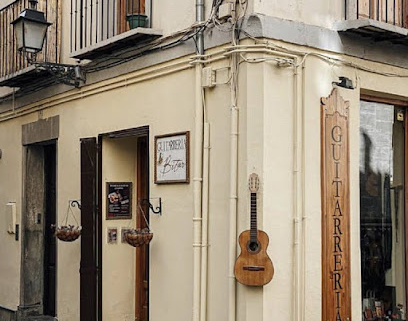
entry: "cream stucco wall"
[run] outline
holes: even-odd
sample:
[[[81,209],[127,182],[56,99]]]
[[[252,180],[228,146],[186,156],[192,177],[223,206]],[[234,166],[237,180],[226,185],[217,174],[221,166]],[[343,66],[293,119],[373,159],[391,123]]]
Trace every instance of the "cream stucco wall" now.
[[[359,109],[360,93],[375,92],[379,97],[386,96],[407,100],[405,89],[408,83],[406,78],[385,76],[374,72],[392,72],[403,75],[408,73],[404,70],[343,56],[333,56],[339,59],[373,70],[373,72],[366,72],[340,64],[336,64],[318,57],[310,56],[306,59],[304,74],[304,92],[298,91],[302,102],[303,127],[299,127],[303,137],[301,173],[304,177],[302,192],[298,201],[303,202],[302,211],[304,226],[304,237],[300,244],[305,250],[301,281],[305,286],[304,292],[305,304],[303,312],[305,320],[317,320],[321,318],[321,228],[320,143],[320,98],[328,96],[333,88],[332,82],[342,75],[354,80],[355,90],[340,89],[341,94],[345,100],[350,101],[350,150],[351,242],[352,318],[358,320],[361,315],[360,263],[359,206]],[[293,191],[292,178],[295,172],[292,163],[294,154],[293,127],[294,98],[293,85],[293,73],[278,67],[266,64],[262,86],[262,77],[251,77],[257,80],[257,85],[265,87],[263,100],[264,116],[263,120],[264,132],[264,166],[263,170],[264,182],[263,228],[270,235],[270,255],[275,264],[275,279],[264,288],[263,313],[265,319],[290,318],[293,311],[293,272],[292,259],[294,246],[293,233]],[[287,48],[299,50],[300,48],[277,42]],[[260,90],[252,88],[254,93]],[[248,113],[251,108],[248,101]],[[329,56],[329,53],[319,52]],[[254,65],[253,69],[260,68]]]
[[[153,135],[191,129],[192,113],[190,106],[192,87],[192,71],[188,71],[113,91],[107,91],[102,96],[98,95],[60,107],[52,112],[63,112],[65,120],[61,121],[61,138],[59,142],[62,151],[64,143],[73,147],[68,149],[75,152],[77,165],[79,161],[79,137],[96,136],[100,133],[150,124],[150,150],[153,150]],[[163,217],[151,216],[151,226],[154,233],[154,240],[151,245],[150,296],[150,306],[160,306],[165,300],[167,309],[150,309],[152,319],[159,319],[169,315],[178,315],[181,320],[187,320],[190,314],[189,310],[181,311],[177,307],[183,304],[191,306],[190,297],[192,244],[191,227],[192,223],[191,214],[192,200],[181,197],[190,193],[191,185],[181,185],[175,188],[159,187],[151,184],[150,196],[163,198]],[[134,280],[134,249],[125,244],[106,244],[106,228],[127,226],[130,221],[103,221],[103,247],[104,277],[103,286],[104,320],[125,320],[132,317],[134,301],[131,290]],[[106,143],[106,157],[104,154],[104,181],[113,180],[122,180],[131,181],[135,179],[134,157],[135,147],[128,143],[112,141]],[[60,320],[71,320],[78,317],[79,302],[78,297],[79,290],[78,273],[77,267],[65,272],[65,255],[59,255],[59,284],[67,282],[67,278],[71,279],[72,288],[59,292],[58,313]],[[59,172],[61,182],[69,179],[78,186],[79,182],[78,167],[71,167],[72,157],[63,158],[59,162],[59,168],[71,168]],[[79,262],[79,247],[77,243],[71,249]],[[183,297],[173,295],[174,289],[180,289]],[[129,163],[122,169],[116,168],[118,163]],[[153,177],[153,166],[150,162],[150,177]],[[183,262],[183,268],[170,262]],[[179,249],[176,254],[172,249],[176,243]],[[162,88],[160,95],[156,95],[157,88]],[[68,197],[60,192],[59,199]],[[71,309],[75,314],[63,313]],[[79,192],[77,187],[71,186],[72,190]]]
[[[258,0],[254,0],[254,12],[287,20],[303,22],[307,24],[319,26],[327,28],[332,28],[334,23],[338,21],[344,20],[344,1],[307,0],[290,0],[286,1],[272,0],[268,1]]]
[[[186,59],[187,70],[114,90],[107,86],[103,93],[57,105],[40,113],[44,118],[60,114],[60,136],[58,140],[58,221],[60,222],[66,213],[68,200],[80,198],[80,167],[79,138],[95,136],[101,133],[146,125],[150,125],[150,177],[153,178],[153,169],[152,156],[154,135],[187,130],[191,131],[194,112],[192,107],[194,82],[194,73]],[[150,193],[151,197],[163,197],[163,216],[151,216],[151,226],[155,236],[151,245],[150,302],[151,306],[162,306],[163,309],[150,309],[151,318],[156,320],[171,316],[187,321],[191,315],[190,309],[179,309],[180,306],[191,306],[192,258],[192,197],[185,197],[191,194],[192,184],[157,186],[151,183]],[[124,320],[133,314],[133,298],[129,298],[129,288],[134,284],[132,267],[134,260],[130,259],[129,265],[122,262],[134,256],[134,249],[125,244],[107,245],[105,240],[103,253],[105,262],[104,287],[106,294],[104,320]],[[9,201],[17,201],[20,210],[23,170],[21,162],[23,149],[21,145],[21,125],[38,119],[39,113],[33,113],[5,123],[0,129],[3,154],[0,172],[7,183],[0,186],[1,202],[5,204]],[[79,316],[79,276],[80,242],[66,243],[58,242],[57,312],[60,320],[77,320]],[[0,291],[0,306],[16,310],[19,300],[20,242],[14,241],[2,228],[0,237],[4,244],[0,250],[6,259],[0,261],[0,269],[3,273],[0,281],[2,289],[9,288],[8,292]],[[134,173],[129,167],[118,172],[113,171],[113,164],[122,160],[118,157],[106,160],[106,181],[113,178],[130,180]],[[104,234],[108,226],[122,227],[128,223],[123,221],[104,222]],[[124,158],[131,158],[135,150],[128,146],[129,155],[123,154]],[[17,130],[17,135],[11,135],[12,127]],[[175,290],[183,295],[174,295]]]
[[[350,138],[351,256],[353,319],[358,320],[361,314],[360,293],[359,208],[359,93],[368,91],[408,100],[406,93],[408,78],[385,77],[377,72],[407,73],[401,69],[344,56],[334,56],[346,63],[336,63],[309,54],[305,61],[305,69],[300,68],[296,84],[292,67],[279,67],[271,60],[256,64],[244,63],[240,64],[238,103],[240,110],[239,151],[238,233],[249,227],[247,177],[252,172],[259,172],[262,182],[259,197],[259,225],[270,237],[269,254],[275,264],[275,276],[271,283],[262,288],[250,288],[238,285],[237,321],[268,320],[291,320],[293,316],[293,282],[294,226],[293,219],[295,187],[293,183],[295,148],[299,148],[301,189],[298,195],[304,229],[300,241],[300,250],[304,249],[304,268],[301,273],[301,282],[304,286],[304,308],[305,320],[321,319],[321,221],[320,178],[320,98],[328,96],[338,76],[346,76],[353,80],[356,88],[352,90],[340,89],[341,95],[350,102]],[[162,134],[190,130],[194,142],[194,71],[187,57],[71,91],[27,107],[26,115],[16,116],[11,113],[0,115],[0,148],[4,151],[0,163],[0,176],[7,184],[0,185],[0,208],[9,201],[16,201],[21,212],[22,167],[21,125],[42,118],[60,115],[60,136],[58,140],[58,216],[59,222],[65,213],[68,200],[80,198],[80,168],[79,138],[94,137],[101,133],[146,125],[150,125],[150,196],[163,198],[163,216],[150,215],[154,236],[150,249],[150,320],[191,320],[193,267],[192,215],[193,209],[192,184],[158,185],[153,184],[153,136]],[[210,197],[208,295],[208,321],[227,320],[228,272],[229,135],[230,91],[228,85],[221,83],[229,60],[221,57],[219,62],[213,64],[220,84],[206,91],[206,116],[211,128],[210,148]],[[125,244],[110,245],[103,241],[104,275],[104,321],[130,319],[133,312],[134,250]],[[58,242],[57,310],[60,321],[79,320],[79,276],[80,242],[66,244]],[[8,259],[0,261],[0,286],[11,290],[6,295],[0,290],[0,306],[15,309],[19,302],[20,243],[8,236],[0,222],[0,256]],[[135,180],[134,156],[137,148],[132,140],[106,141],[103,180]],[[296,100],[303,109],[297,130],[302,138],[301,146],[294,146],[294,118]],[[104,221],[103,234],[106,239],[106,227],[125,227],[130,221]],[[177,62],[184,70],[164,75],[154,70],[165,66],[171,71]],[[291,50],[313,52],[309,49],[280,42],[272,42]],[[364,71],[347,66],[348,61],[372,69],[378,73]],[[251,58],[274,58],[261,52],[251,54]],[[117,163],[127,165],[118,170]],[[320,51],[324,56],[334,55]]]
[[[134,289],[135,279],[135,250],[126,243],[121,243],[121,228],[134,227],[135,225],[137,207],[136,192],[136,145],[137,141],[134,137],[129,139],[118,139],[114,140],[108,139],[103,139],[103,154],[102,175],[103,179],[102,188],[102,195],[107,195],[106,186],[106,182],[132,182],[132,220],[103,220],[102,229],[102,240],[103,244],[102,259],[103,272],[107,277],[103,278],[102,287],[103,291],[102,296],[103,316],[104,320],[134,320],[134,310],[135,294]],[[117,228],[117,242],[113,244],[108,244],[107,239],[107,233],[109,228]],[[106,202],[104,197],[102,205],[104,219],[106,216]]]
[[[20,253],[20,241],[15,241],[15,234],[8,234],[6,222],[6,204],[10,202],[16,202],[17,210],[17,224],[21,225],[21,195],[22,170],[21,172],[23,154],[21,148],[17,147],[21,145],[21,132],[14,135],[8,134],[9,135],[2,134],[0,137],[0,148],[2,151],[2,157],[0,160],[0,175],[2,183],[0,185],[0,258],[0,275],[3,275],[0,279],[0,306],[13,310],[16,310],[19,303],[20,287],[20,264],[21,260]],[[18,124],[19,120],[14,120],[4,125],[5,132],[12,133],[12,128]]]

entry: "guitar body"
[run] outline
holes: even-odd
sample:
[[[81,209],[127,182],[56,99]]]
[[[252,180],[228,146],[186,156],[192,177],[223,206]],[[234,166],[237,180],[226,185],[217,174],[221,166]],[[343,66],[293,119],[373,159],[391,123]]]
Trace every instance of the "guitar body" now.
[[[257,242],[251,242],[250,230],[246,230],[241,233],[239,237],[239,243],[241,250],[240,256],[237,258],[234,271],[237,281],[244,285],[253,286],[262,286],[270,282],[274,274],[274,269],[273,264],[267,253],[267,247],[269,243],[269,236],[263,231],[257,229]]]

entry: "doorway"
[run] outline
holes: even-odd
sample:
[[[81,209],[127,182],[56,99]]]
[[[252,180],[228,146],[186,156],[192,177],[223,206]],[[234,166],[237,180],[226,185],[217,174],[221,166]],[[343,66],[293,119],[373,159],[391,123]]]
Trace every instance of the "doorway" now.
[[[148,307],[149,289],[149,245],[138,248],[132,248],[122,240],[121,231],[125,228],[134,227],[143,228],[147,226],[141,212],[145,213],[148,222],[149,206],[141,200],[149,197],[149,126],[146,126],[102,134],[97,137],[81,138],[81,222],[82,228],[81,243],[80,294],[80,321],[96,320],[101,321],[117,316],[111,316],[116,313],[126,313],[127,316],[134,315],[134,320],[141,321],[147,321],[149,317]],[[106,216],[106,186],[107,182],[127,182],[133,184],[133,192],[132,219],[124,218],[116,220]],[[108,230],[116,230],[115,242],[108,243],[107,238]],[[114,308],[115,304],[120,304],[125,308],[118,312]],[[129,287],[129,291],[114,292],[121,287]],[[123,294],[134,292],[134,300],[128,295]],[[107,311],[111,315],[102,315],[102,311]],[[112,278],[113,274],[121,277]]]
[[[56,316],[56,299],[57,251],[56,239],[53,235],[52,225],[56,224],[56,197],[57,163],[56,159],[57,150],[55,141],[49,141],[36,144],[26,145],[25,152],[24,209],[22,239],[22,282],[20,310],[25,314]]]

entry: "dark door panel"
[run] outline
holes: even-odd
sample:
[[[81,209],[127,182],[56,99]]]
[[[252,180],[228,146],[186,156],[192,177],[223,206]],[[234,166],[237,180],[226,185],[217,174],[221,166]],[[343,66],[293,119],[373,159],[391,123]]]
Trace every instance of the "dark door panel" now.
[[[81,223],[82,227],[81,242],[80,280],[80,321],[97,321],[97,237],[96,233],[97,215],[96,201],[97,199],[97,186],[96,182],[97,174],[97,145],[96,138],[86,138],[81,140]]]
[[[143,213],[146,216],[146,220],[149,220],[149,209],[146,203],[140,200],[149,197],[149,175],[148,142],[148,136],[143,136],[138,138],[137,145],[137,199],[140,205],[137,209],[137,217],[136,224],[138,228],[143,228],[147,227],[146,223],[143,217]],[[136,293],[135,312],[135,320],[142,321],[147,321],[148,319],[148,272],[149,272],[148,265],[149,245],[136,248],[136,272],[135,289]],[[143,212],[139,208],[143,208]]]
[[[51,144],[44,147],[44,157],[45,199],[44,246],[44,286],[43,303],[44,315],[55,316],[56,314],[56,239],[53,235],[53,231],[51,226],[56,224],[56,144]]]

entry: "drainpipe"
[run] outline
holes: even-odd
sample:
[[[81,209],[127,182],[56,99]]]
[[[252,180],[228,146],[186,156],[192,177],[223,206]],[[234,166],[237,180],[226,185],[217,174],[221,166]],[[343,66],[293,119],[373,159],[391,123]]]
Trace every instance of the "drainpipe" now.
[[[301,321],[301,298],[302,292],[300,288],[301,278],[301,272],[300,267],[301,263],[300,242],[300,235],[303,231],[300,230],[301,212],[302,210],[300,198],[302,194],[302,188],[300,176],[302,171],[301,162],[302,140],[300,126],[302,126],[300,112],[301,114],[298,92],[299,81],[298,80],[299,67],[296,58],[294,61],[294,74],[293,81],[294,85],[293,90],[294,101],[293,112],[293,162],[293,215],[294,225],[293,248],[293,285],[292,289],[293,297],[292,304],[293,302],[293,321]]]
[[[205,21],[204,20],[204,0],[196,0],[196,21],[197,23]],[[197,33],[196,41],[197,43],[197,54],[199,55],[203,55],[204,53],[204,43],[203,30],[202,30]]]
[[[203,179],[202,202],[202,232],[201,267],[201,298],[200,321],[206,321],[207,315],[207,281],[208,259],[208,215],[209,209],[208,205],[209,197],[209,163],[210,141],[210,127],[209,123],[205,122],[204,125],[204,141],[203,164]]]
[[[195,73],[196,71],[195,88],[195,114],[194,137],[194,152],[193,185],[194,215],[193,213],[193,321],[200,321],[200,300],[201,286],[200,282],[201,278],[201,253],[202,241],[201,237],[202,221],[202,176],[203,154],[203,133],[204,111],[202,85],[201,75],[202,75],[202,56],[204,52],[204,45],[203,32],[199,31],[196,36],[198,61],[196,62]],[[201,23],[204,19],[204,0],[196,0],[196,21]]]
[[[237,201],[238,197],[237,192],[238,164],[238,118],[237,95],[237,58],[234,52],[231,57],[231,93],[230,134],[230,183],[229,226],[229,306],[228,321],[236,321],[236,282],[234,274],[234,267],[237,254]]]

